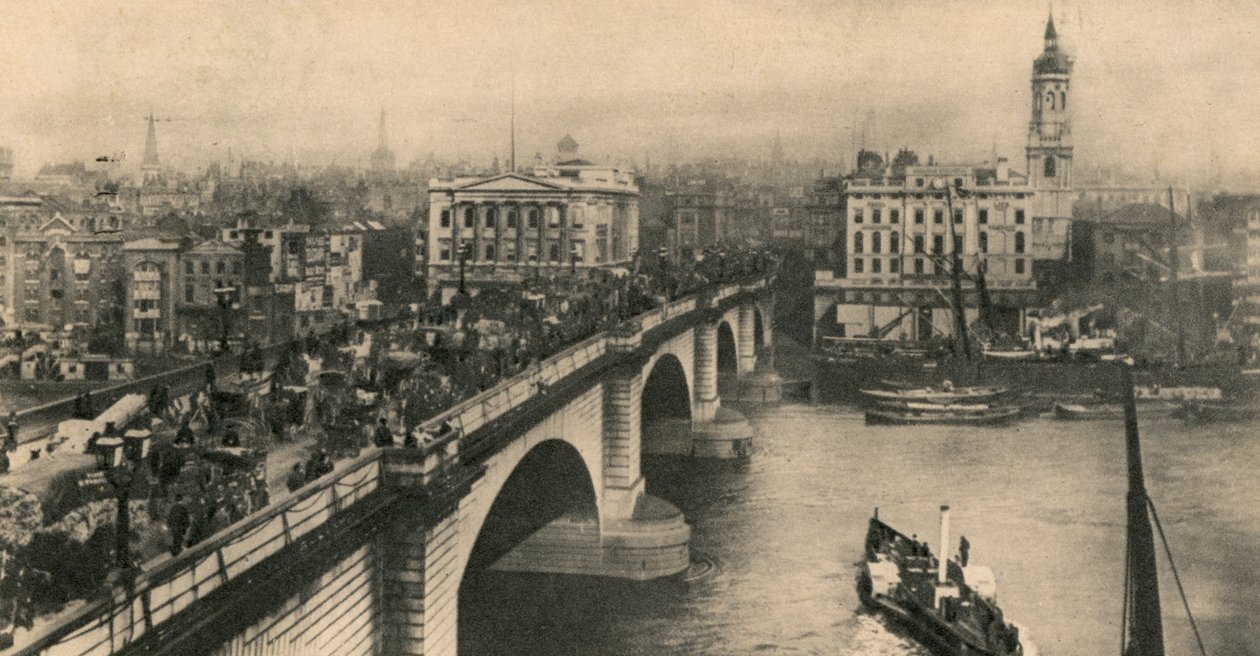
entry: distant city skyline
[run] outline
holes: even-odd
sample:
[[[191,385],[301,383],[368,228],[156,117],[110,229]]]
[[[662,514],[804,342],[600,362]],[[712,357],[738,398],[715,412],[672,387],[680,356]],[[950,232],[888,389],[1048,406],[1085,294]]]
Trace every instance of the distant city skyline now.
[[[511,86],[516,85],[518,163],[528,164],[536,151],[548,155],[562,134],[573,133],[588,155],[659,162],[717,156],[768,158],[777,133],[790,160],[851,160],[857,146],[892,152],[903,146],[949,161],[981,161],[996,152],[1022,168],[1029,101],[1028,78],[1049,7],[1043,2],[908,2],[681,3],[439,2],[384,8],[325,2],[214,6],[177,2],[46,4],[19,0],[8,10],[20,31],[0,45],[0,84],[20,91],[0,111],[0,145],[14,148],[17,176],[31,176],[43,164],[126,154],[125,170],[139,169],[149,112],[155,114],[163,164],[190,169],[227,158],[284,161],[293,155],[299,164],[366,166],[376,143],[379,111],[384,107],[399,168],[425,156],[482,161],[507,158]],[[1230,0],[1196,3],[1090,1],[1054,4],[1061,37],[1078,62],[1074,76],[1076,156],[1082,169],[1113,166],[1198,180],[1212,172],[1260,172],[1260,132],[1249,119],[1260,111],[1260,97],[1243,84],[1260,68],[1260,7]]]

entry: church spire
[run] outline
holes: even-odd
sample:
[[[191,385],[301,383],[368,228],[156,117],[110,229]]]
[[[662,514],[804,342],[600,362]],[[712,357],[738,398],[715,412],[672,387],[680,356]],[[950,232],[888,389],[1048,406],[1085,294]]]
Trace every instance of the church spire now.
[[[378,149],[383,150],[388,150],[388,139],[386,127],[386,113],[384,107],[382,106],[380,114],[378,133]]]
[[[158,155],[157,147],[155,123],[155,118],[151,112],[148,118],[148,127],[143,159],[142,162],[142,168],[156,168],[160,167],[160,163]]]
[[[1057,32],[1054,25],[1052,11],[1048,18],[1044,36],[1046,49],[1057,48]]]

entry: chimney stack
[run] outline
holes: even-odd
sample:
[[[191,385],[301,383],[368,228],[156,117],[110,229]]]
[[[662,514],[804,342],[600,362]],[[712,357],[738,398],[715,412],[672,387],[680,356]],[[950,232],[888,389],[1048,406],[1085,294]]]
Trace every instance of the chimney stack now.
[[[947,581],[947,564],[949,548],[949,515],[950,507],[947,505],[940,505],[941,514],[940,525],[940,539],[938,557],[939,561],[938,574],[938,583],[944,585]]]

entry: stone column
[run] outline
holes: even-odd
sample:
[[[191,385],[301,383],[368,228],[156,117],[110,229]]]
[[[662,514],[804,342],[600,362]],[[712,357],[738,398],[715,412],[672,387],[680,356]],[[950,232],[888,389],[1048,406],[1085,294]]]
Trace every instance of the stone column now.
[[[474,208],[473,235],[474,244],[469,261],[472,262],[477,261],[483,258],[483,249],[484,245],[483,232],[483,224],[486,206],[483,204],[476,204]]]
[[[516,250],[516,264],[527,265],[526,256],[525,241],[524,236],[528,218],[527,215],[528,209],[524,207],[519,202],[513,204],[513,210],[517,215],[517,221],[515,230]]]
[[[431,527],[426,527],[422,518],[416,517],[416,521],[399,521],[377,539],[380,573],[382,611],[380,615],[381,647],[382,656],[456,656],[458,593],[462,572],[457,572],[455,562],[458,515],[452,512]]]
[[[506,228],[507,217],[506,212],[506,204],[502,203],[495,203],[494,208],[496,217],[494,239],[495,237],[495,263],[504,261],[504,235]]]
[[[539,213],[537,230],[538,234],[537,257],[537,265],[540,271],[545,261],[546,255],[546,239],[548,218],[547,214],[548,206],[544,203],[539,203],[536,207]]]
[[[718,391],[717,352],[717,324],[706,321],[695,328],[694,375],[695,396],[696,401],[693,413],[693,421],[711,421],[720,405]]]
[[[738,374],[743,375],[754,371],[756,362],[755,323],[754,307],[745,303],[738,308],[738,323],[736,341],[738,358],[737,369]]]
[[[569,224],[568,209],[567,205],[562,203],[557,206],[561,233],[560,242],[560,264],[568,265],[572,259],[570,251],[571,228]]]

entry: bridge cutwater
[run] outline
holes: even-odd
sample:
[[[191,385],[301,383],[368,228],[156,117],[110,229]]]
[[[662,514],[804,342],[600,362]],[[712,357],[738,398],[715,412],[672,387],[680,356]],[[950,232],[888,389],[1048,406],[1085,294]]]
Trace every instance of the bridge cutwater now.
[[[640,467],[642,454],[675,454],[728,459],[749,453],[752,427],[738,412],[720,406],[718,375],[732,376],[742,397],[777,401],[777,378],[757,354],[770,355],[772,297],[765,281],[717,287],[663,306],[580,343],[432,419],[434,439],[419,449],[374,449],[172,559],[156,560],[97,599],[64,615],[18,654],[62,656],[117,654],[220,654],[453,655],[457,650],[459,588],[466,569],[492,566],[506,570],[588,575],[646,580],[679,574],[688,568],[690,529],[678,508],[646,493]]]

